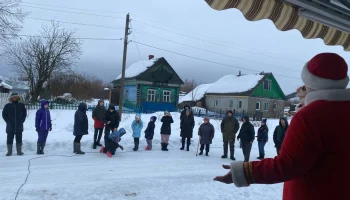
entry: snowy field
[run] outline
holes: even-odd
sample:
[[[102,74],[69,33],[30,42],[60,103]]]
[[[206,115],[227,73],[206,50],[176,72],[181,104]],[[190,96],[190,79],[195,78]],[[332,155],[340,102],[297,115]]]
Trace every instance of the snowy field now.
[[[93,130],[93,121],[89,119],[89,135],[82,137],[82,150],[87,153],[82,156],[77,156],[72,153],[74,111],[64,111],[52,110],[53,130],[49,135],[44,156],[35,155],[37,135],[34,125],[35,111],[29,111],[29,116],[25,123],[25,131],[23,135],[24,144],[23,149],[25,155],[21,157],[17,156],[5,157],[6,151],[6,137],[4,120],[0,120],[0,129],[2,133],[0,137],[0,200],[14,200],[18,190],[25,181],[28,173],[28,162],[31,158],[30,173],[26,183],[19,192],[17,198],[19,200],[69,200],[73,199],[98,200],[116,199],[121,200],[174,200],[186,199],[197,200],[247,200],[251,199],[258,200],[282,200],[282,184],[270,185],[253,185],[248,188],[237,188],[233,185],[227,185],[212,181],[215,176],[224,174],[228,171],[221,168],[221,164],[230,164],[230,159],[221,159],[222,151],[222,139],[220,131],[220,121],[216,120],[211,121],[215,127],[216,133],[209,156],[195,156],[198,139],[197,131],[202,119],[195,117],[196,126],[190,152],[179,150],[180,145],[179,113],[172,113],[175,122],[172,126],[172,134],[170,138],[169,152],[161,152],[160,147],[160,133],[161,121],[156,121],[156,133],[153,141],[154,151],[144,151],[146,144],[144,137],[140,141],[140,151],[132,152],[133,142],[130,125],[134,118],[134,114],[124,114],[120,127],[124,127],[128,132],[122,139],[121,144],[125,147],[124,151],[117,150],[116,156],[109,158],[103,154],[98,153],[99,149],[92,150]],[[274,157],[276,154],[272,138],[274,127],[278,124],[278,120],[268,120],[267,124],[270,128],[269,137],[270,141],[266,144],[266,157]],[[255,140],[251,154],[251,160],[255,160],[258,155],[258,146]],[[237,160],[243,160],[243,155],[237,141],[235,156]],[[142,118],[146,126],[151,115],[144,114]],[[156,113],[158,120],[163,113]],[[92,112],[87,112],[89,118]]]

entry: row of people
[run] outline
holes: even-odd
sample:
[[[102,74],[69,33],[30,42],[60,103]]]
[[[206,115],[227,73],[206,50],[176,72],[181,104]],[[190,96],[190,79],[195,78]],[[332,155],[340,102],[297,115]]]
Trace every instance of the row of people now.
[[[227,116],[222,120],[221,129],[223,140],[224,154],[221,158],[227,158],[228,146],[230,146],[230,159],[235,160],[234,155],[234,145],[237,133],[240,127],[240,131],[237,137],[240,141],[244,156],[246,161],[249,161],[250,153],[254,137],[254,127],[249,121],[249,117],[246,116],[241,119],[243,123],[241,129],[237,120],[229,110]],[[7,142],[8,150],[7,156],[12,155],[12,146],[14,137],[16,136],[17,150],[17,155],[24,155],[21,149],[22,143],[22,138],[23,126],[26,116],[26,110],[24,104],[20,103],[20,98],[17,94],[13,94],[10,99],[10,103],[6,105],[3,111],[3,117],[7,124],[7,128],[8,138]],[[105,147],[110,141],[109,135],[112,133],[120,135],[124,134],[125,129],[121,129],[121,132],[117,133],[120,121],[120,115],[115,109],[115,105],[110,105],[108,109],[105,109],[103,100],[100,100],[92,113],[92,117],[94,121],[94,133],[93,150],[98,146],[103,146],[100,142],[104,130],[104,135]],[[35,126],[38,134],[37,149],[37,154],[44,154],[44,150],[48,134],[52,129],[51,117],[49,109],[49,102],[46,100],[42,100],[40,109],[36,113]],[[88,134],[88,118],[86,114],[87,108],[87,104],[81,103],[78,107],[74,117],[74,129],[73,134],[75,137],[73,145],[73,152],[79,154],[85,154],[81,149],[80,142],[83,136]],[[190,107],[186,105],[180,116],[180,125],[182,141],[181,151],[185,149],[185,144],[187,139],[186,151],[189,151],[195,123],[193,114]],[[205,147],[207,157],[215,132],[213,125],[209,122],[209,118],[205,118],[203,123],[199,128],[198,132],[200,139],[200,155],[202,155]],[[163,151],[168,151],[169,138],[171,134],[171,124],[174,122],[169,112],[165,113],[161,120],[162,124],[161,131],[161,146]],[[143,122],[140,114],[136,114],[135,119],[131,124],[132,134],[134,141],[134,151],[138,151],[141,134],[143,127]],[[258,131],[259,160],[264,158],[264,147],[268,139],[268,129],[266,125],[266,119],[264,119],[261,126]],[[280,119],[280,125],[275,129],[274,136],[274,140],[278,154],[289,122],[285,119]],[[145,150],[152,150],[152,142],[154,135],[155,123],[158,117],[152,116],[145,131],[145,136],[147,143]],[[117,139],[112,139],[114,143]]]

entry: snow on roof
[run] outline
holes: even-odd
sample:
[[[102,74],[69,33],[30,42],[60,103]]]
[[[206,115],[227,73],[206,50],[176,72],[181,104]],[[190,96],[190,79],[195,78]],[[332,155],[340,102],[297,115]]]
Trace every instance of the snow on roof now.
[[[136,76],[140,74],[148,69],[148,67],[152,66],[157,59],[152,59],[150,60],[146,60],[137,62],[129,66],[125,71],[125,78],[131,78]],[[121,78],[122,76],[122,74],[120,74],[116,79],[116,80]]]
[[[214,83],[208,88],[207,93],[237,93],[244,92],[248,91],[256,86],[260,80],[264,77],[264,75],[256,74],[249,74],[240,76],[234,75],[228,75],[224,76]]]
[[[212,84],[204,84],[197,86],[195,89],[187,94],[179,100],[179,104],[183,102],[190,101],[197,101],[204,97],[205,94],[208,89]]]
[[[7,89],[12,90],[13,89],[11,85],[5,83],[4,81],[5,81],[3,77],[1,75],[0,77],[0,87],[3,87]]]

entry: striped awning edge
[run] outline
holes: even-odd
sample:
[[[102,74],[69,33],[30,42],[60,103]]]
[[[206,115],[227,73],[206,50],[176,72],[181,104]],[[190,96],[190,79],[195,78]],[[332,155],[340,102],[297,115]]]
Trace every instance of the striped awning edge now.
[[[312,39],[319,38],[323,39],[326,45],[339,45],[343,46],[345,51],[350,51],[350,34],[322,24],[307,19],[298,15],[298,9],[290,5],[279,0],[205,0],[208,5],[212,8],[216,10],[224,10],[228,9],[233,8],[239,9],[243,14],[246,19],[250,21],[256,21],[264,19],[270,19],[275,25],[278,30],[282,31],[286,31],[290,30],[295,29],[299,30],[304,38],[308,39]]]

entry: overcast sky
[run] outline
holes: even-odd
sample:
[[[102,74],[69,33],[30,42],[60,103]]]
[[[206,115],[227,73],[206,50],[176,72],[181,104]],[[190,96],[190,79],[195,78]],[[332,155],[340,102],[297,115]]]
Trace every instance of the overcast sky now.
[[[350,52],[344,52],[342,46],[326,46],[321,39],[308,40],[303,38],[299,31],[295,30],[284,32],[277,30],[271,21],[265,20],[254,22],[250,22],[245,19],[239,10],[233,9],[226,11],[216,11],[212,9],[202,0],[105,0],[101,1],[91,0],[25,0],[23,5],[25,10],[30,12],[29,18],[25,20],[22,34],[37,34],[43,24],[48,22],[31,19],[36,18],[75,23],[92,24],[98,26],[107,26],[113,28],[106,28],[69,24],[61,24],[67,29],[77,29],[77,37],[88,38],[122,38],[124,34],[125,16],[129,11],[132,21],[131,26],[135,29],[129,38],[144,44],[193,57],[206,60],[214,63],[205,62],[141,45],[138,45],[140,54],[135,43],[129,43],[128,48],[127,66],[142,59],[146,59],[151,53],[157,57],[164,57],[178,73],[182,79],[194,79],[201,83],[210,83],[227,74],[238,74],[239,68],[243,68],[241,73],[256,73],[256,71],[273,72],[285,93],[293,92],[301,84],[300,75],[304,63],[317,53],[326,52],[334,52],[340,54],[350,63]],[[77,64],[79,70],[90,74],[94,74],[107,82],[113,81],[121,72],[123,41],[84,40],[83,49],[83,54]],[[11,76],[10,70],[4,70],[2,75]],[[53,6],[34,5],[28,3],[44,4]],[[88,9],[84,10],[68,9],[70,8]]]

